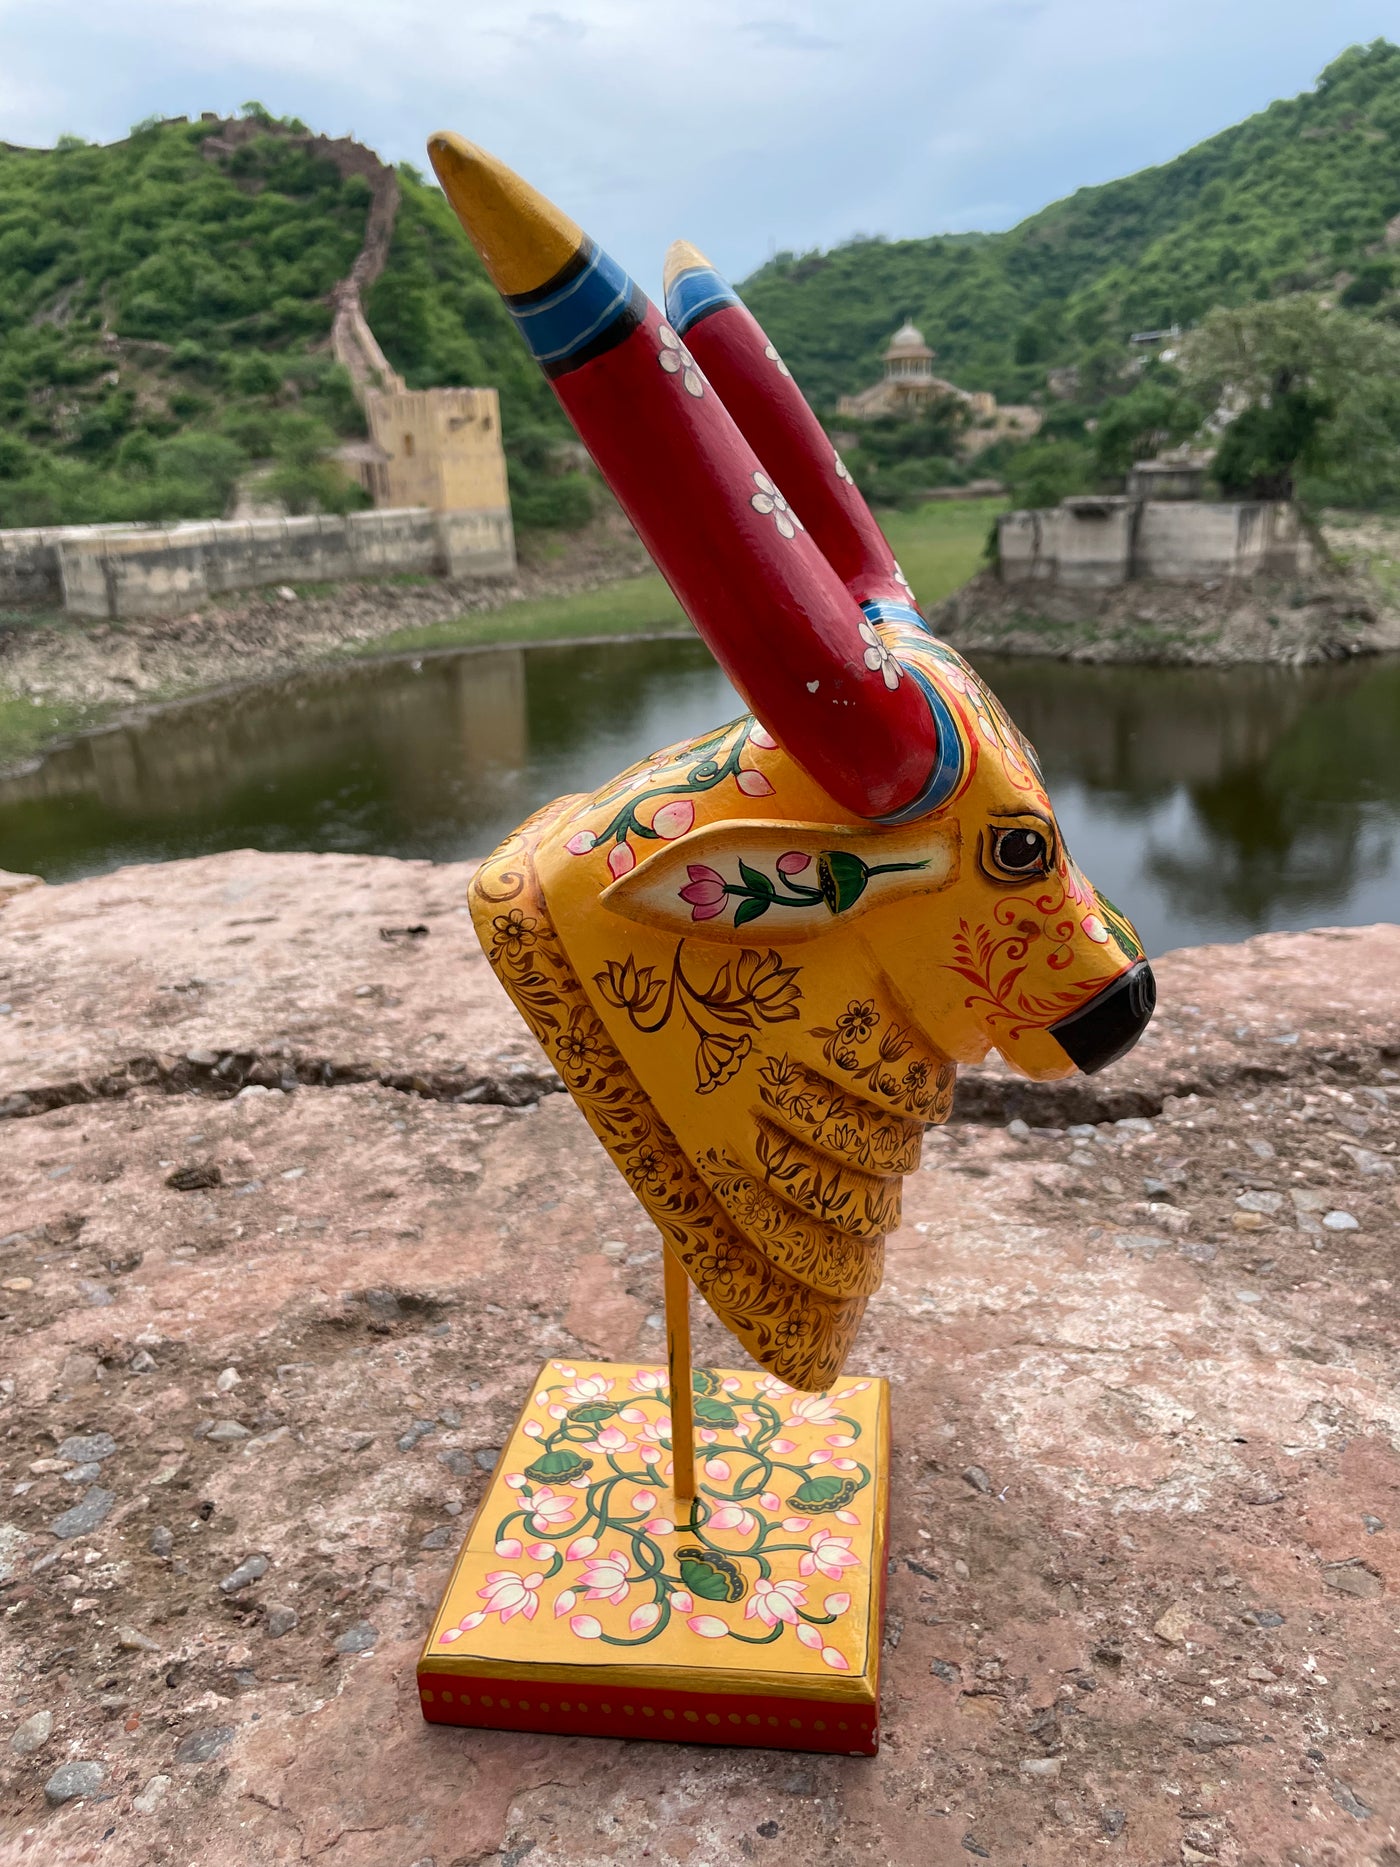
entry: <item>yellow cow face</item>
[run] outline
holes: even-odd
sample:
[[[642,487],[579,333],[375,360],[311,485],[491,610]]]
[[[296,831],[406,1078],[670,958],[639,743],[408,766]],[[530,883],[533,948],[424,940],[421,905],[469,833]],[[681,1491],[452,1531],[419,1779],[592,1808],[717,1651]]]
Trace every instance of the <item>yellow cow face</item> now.
[[[880,624],[906,672],[920,676],[939,720],[944,798],[931,813],[901,825],[854,824],[752,717],[655,756],[589,797],[562,799],[529,823],[484,865],[473,886],[473,917],[492,962],[622,1173],[713,1308],[762,1364],[794,1386],[822,1388],[839,1374],[868,1297],[881,1281],[884,1236],[900,1224],[901,1178],[917,1165],[924,1126],[948,1117],[957,1065],[998,1049],[1015,1068],[1042,1079],[1100,1067],[1133,1043],[1152,1011],[1152,978],[1130,925],[1089,887],[1064,849],[1032,751],[972,670],[924,631]]]
[[[803,948],[802,972],[811,975],[816,942],[835,945],[837,978],[891,1000],[930,1050],[953,1062],[977,1062],[995,1047],[1015,1069],[1042,1081],[1102,1067],[1135,1043],[1154,1006],[1151,975],[1132,925],[1094,890],[1065,849],[1033,750],[970,666],[924,631],[881,623],[881,638],[935,690],[946,749],[947,799],[933,814],[902,826],[842,825],[830,800],[752,723],[659,755],[608,786],[579,817],[607,816],[598,830],[572,828],[572,851],[610,862],[600,906],[649,930],[684,937],[689,946]]]

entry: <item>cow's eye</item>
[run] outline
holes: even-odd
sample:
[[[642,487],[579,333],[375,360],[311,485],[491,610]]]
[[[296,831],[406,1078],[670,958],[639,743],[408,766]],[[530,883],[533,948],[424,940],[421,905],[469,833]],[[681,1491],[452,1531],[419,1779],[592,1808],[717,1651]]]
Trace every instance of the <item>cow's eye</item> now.
[[[1040,876],[1048,872],[1050,849],[1047,837],[1041,832],[1026,828],[1014,827],[992,831],[991,850],[993,864],[1005,875],[1017,877]]]

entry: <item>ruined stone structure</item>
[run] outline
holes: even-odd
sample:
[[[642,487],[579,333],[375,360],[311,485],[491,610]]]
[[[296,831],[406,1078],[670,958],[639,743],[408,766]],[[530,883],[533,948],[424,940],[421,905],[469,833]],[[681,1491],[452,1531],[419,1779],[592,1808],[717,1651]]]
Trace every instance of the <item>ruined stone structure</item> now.
[[[44,604],[92,617],[176,615],[215,594],[261,585],[422,572],[460,578],[507,576],[515,570],[515,548],[497,391],[491,387],[411,390],[384,355],[364,315],[362,294],[378,279],[387,260],[400,193],[397,176],[370,150],[349,138],[295,137],[345,176],[362,175],[373,191],[364,240],[350,273],[336,288],[331,350],[350,376],[369,428],[369,439],[347,443],[336,456],[373,498],[374,512],[294,518],[266,514],[168,526],[110,525],[0,531],[0,602]],[[205,158],[218,161],[266,129],[251,117],[223,122],[201,145]]]
[[[398,176],[371,150],[351,138],[295,137],[344,176],[360,175],[372,189],[364,241],[349,274],[335,288],[331,349],[350,377],[366,419],[370,438],[337,449],[338,461],[365,488],[379,509],[424,506],[436,512],[471,511],[503,515],[509,527],[509,498],[497,392],[489,388],[436,388],[411,392],[385,356],[364,314],[363,298],[381,276],[388,259],[400,197]],[[266,130],[256,118],[226,120],[201,146],[206,157],[218,160]]]
[[[1142,579],[1181,583],[1252,576],[1259,573],[1286,575],[1308,571],[1315,566],[1316,552],[1295,505],[1288,501],[1210,501],[1198,497],[1205,469],[1198,460],[1175,457],[1135,465],[1125,495],[1068,496],[1057,508],[1009,512],[998,520],[1000,577],[1007,584],[1037,583],[1099,590]]]
[[[1041,421],[1040,411],[1030,406],[999,405],[992,393],[967,391],[933,373],[931,365],[936,354],[918,327],[908,320],[896,331],[882,355],[884,373],[881,380],[862,391],[837,399],[837,414],[865,420],[882,416],[913,414],[947,396],[965,404],[970,424],[961,441],[963,451],[973,453],[1010,433],[1026,439],[1038,431]]]
[[[400,383],[393,389],[368,389],[362,397],[375,455],[365,463],[362,480],[378,507],[424,506],[441,513],[469,510],[511,516],[497,392],[490,388],[442,388],[411,392]]]

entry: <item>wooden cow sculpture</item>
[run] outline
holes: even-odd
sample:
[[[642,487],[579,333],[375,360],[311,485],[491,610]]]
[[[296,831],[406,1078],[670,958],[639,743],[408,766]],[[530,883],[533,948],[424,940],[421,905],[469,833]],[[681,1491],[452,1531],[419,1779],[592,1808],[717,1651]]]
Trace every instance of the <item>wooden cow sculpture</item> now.
[[[930,633],[882,533],[773,346],[736,296],[694,248],[678,243],[667,257],[665,316],[580,228],[488,154],[445,134],[430,145],[437,174],[526,341],[665,577],[753,714],[643,762],[592,795],[564,797],[540,811],[483,864],[471,889],[474,922],[494,968],[625,1178],[705,1298],[763,1367],[797,1388],[823,1389],[837,1377],[882,1268],[884,1236],[900,1223],[901,1176],[916,1168],[924,1125],[947,1119],[957,1066],[998,1050],[1012,1067],[1040,1081],[1104,1067],[1136,1042],[1153,1010],[1153,978],[1130,923],[1085,880],[1063,844],[1033,750],[967,663]]]

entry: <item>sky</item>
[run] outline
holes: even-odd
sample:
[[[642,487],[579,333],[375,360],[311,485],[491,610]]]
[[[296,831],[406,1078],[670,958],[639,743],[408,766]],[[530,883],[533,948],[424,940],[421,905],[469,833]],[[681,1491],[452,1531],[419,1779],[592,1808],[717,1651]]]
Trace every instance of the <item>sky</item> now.
[[[911,238],[938,231],[999,230],[1071,191],[1161,162],[1278,98],[1304,90],[1346,45],[1400,33],[1397,0],[842,0],[693,0],[434,0],[0,0],[0,141],[48,146],[62,133],[113,141],[145,117],[232,111],[249,98],[333,135],[351,133],[389,159],[423,166],[426,135],[450,127],[492,149],[560,203],[654,292],[666,246],[677,236],[695,241],[727,276],[741,279],[775,250],[810,251],[862,233]]]

